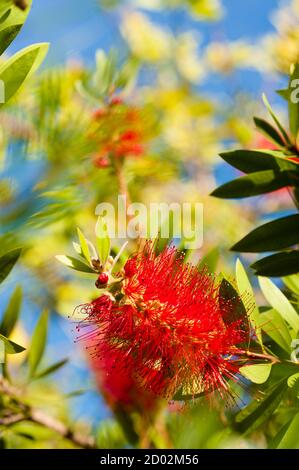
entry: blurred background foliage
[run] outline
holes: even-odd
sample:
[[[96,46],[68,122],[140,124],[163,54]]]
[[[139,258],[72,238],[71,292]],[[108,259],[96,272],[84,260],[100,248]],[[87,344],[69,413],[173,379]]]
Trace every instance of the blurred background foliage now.
[[[166,447],[277,447],[285,435],[278,436],[281,426],[286,432],[294,414],[298,417],[298,380],[289,388],[279,411],[265,424],[259,421],[247,429],[232,424],[232,416],[254,397],[264,398],[268,395],[255,384],[249,385],[235,409],[223,409],[221,401],[214,398],[212,412],[205,399],[190,405],[155,403],[155,412],[142,414],[138,409],[121,409],[111,401],[80,342],[75,344],[74,321],[71,317],[74,307],[96,295],[90,275],[67,272],[55,259],[56,253],[67,253],[77,226],[84,228],[87,237],[93,239],[96,205],[104,201],[117,203],[117,194],[125,188],[134,202],[201,202],[204,206],[204,245],[189,258],[196,263],[205,255],[213,270],[234,275],[235,256],[228,249],[260,222],[279,215],[288,215],[293,207],[287,191],[271,193],[250,200],[226,202],[209,196],[214,187],[240,175],[238,170],[228,168],[217,155],[226,148],[271,148],[271,143],[258,133],[252,120],[252,115],[267,116],[260,97],[265,90],[286,125],[287,119],[284,103],[273,95],[276,89],[286,87],[290,66],[299,60],[299,1],[279,1],[157,0],[107,0],[78,2],[35,1],[23,29],[0,59],[0,66],[14,53],[31,42],[50,41],[50,51],[40,70],[29,78],[0,110],[0,256],[18,247],[23,247],[21,258],[1,287],[1,311],[11,310],[19,320],[4,335],[27,350],[8,356],[0,400],[0,410],[32,417],[13,422],[5,414],[0,429],[1,444],[8,447],[121,447],[127,445]],[[273,330],[268,327],[267,340],[273,349],[282,348],[287,359],[291,351],[288,341],[296,338],[295,328],[291,333],[266,296],[268,316],[263,322],[278,321],[285,334],[273,338]],[[3,11],[11,6],[16,23],[25,21],[31,2],[11,2],[3,0]],[[291,308],[298,308],[298,277],[293,277],[280,286],[292,302]],[[35,331],[37,338],[44,337],[44,345],[37,346],[38,358],[29,359]],[[255,279],[251,279],[258,303],[264,305],[265,301]],[[241,256],[246,266],[256,259],[251,253]],[[121,166],[109,157],[111,149],[119,154]],[[118,250],[121,242],[114,240],[114,250]],[[25,404],[19,398],[19,389],[25,397]],[[278,388],[275,376],[270,386]],[[58,21],[53,29],[51,16]]]

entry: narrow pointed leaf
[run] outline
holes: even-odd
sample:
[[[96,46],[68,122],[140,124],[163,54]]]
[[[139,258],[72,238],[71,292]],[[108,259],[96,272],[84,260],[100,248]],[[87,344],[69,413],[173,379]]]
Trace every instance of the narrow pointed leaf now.
[[[258,326],[276,343],[289,354],[291,353],[291,346],[292,338],[289,331],[287,324],[280,314],[274,309],[270,309],[260,314]]]
[[[277,447],[279,449],[299,449],[299,411],[294,417],[290,423],[279,444]]]
[[[79,228],[77,230],[80,243],[81,250],[84,257],[87,261],[90,265],[91,263],[91,259],[87,241],[86,241],[85,237]]]
[[[286,286],[293,292],[297,295],[299,295],[299,274],[292,274],[294,275],[287,276],[283,278],[283,281]]]
[[[276,409],[280,403],[284,395],[287,388],[286,380],[285,380],[274,386],[268,392],[266,396],[261,400],[255,400],[242,410],[236,415],[234,424],[236,429],[240,432],[245,433],[251,432],[262,424],[268,419],[269,419]]]
[[[224,278],[223,278],[220,284],[219,291],[219,304],[221,309],[223,309],[223,319],[225,324],[229,325],[234,322],[239,321],[241,322],[241,326],[244,332],[248,332],[247,337],[244,341],[244,347],[247,348],[249,347],[250,339],[250,334],[249,321],[246,308],[241,297],[231,282]],[[226,309],[229,301],[230,308]]]
[[[243,265],[239,259],[237,259],[236,266],[236,279],[239,292],[241,296],[249,297],[248,302],[250,303],[250,307],[248,313],[250,319],[253,325],[258,340],[263,348],[262,336],[261,331],[259,327],[259,316],[260,316],[258,307],[256,303],[253,289],[251,285],[248,277]]]
[[[259,277],[259,283],[264,296],[268,302],[284,319],[293,329],[296,334],[299,330],[299,315],[294,308],[287,298],[282,292],[270,279],[263,277]]]
[[[263,101],[271,116],[281,133],[283,137],[287,144],[291,144],[290,139],[286,131],[280,122],[278,118],[274,112],[265,94],[263,94]]]
[[[18,260],[21,253],[21,249],[20,248],[9,251],[2,256],[0,258],[0,283],[4,281],[4,280],[8,275]]]
[[[62,360],[53,364],[40,372],[35,374],[34,378],[37,379],[39,379],[49,375],[55,372],[64,366],[68,361],[68,359],[63,359],[65,360]]]
[[[293,251],[277,253],[266,257],[252,264],[251,268],[255,270],[255,274],[259,276],[277,277],[288,276],[299,272],[299,250],[293,250]]]
[[[239,198],[250,197],[275,191],[284,187],[292,185],[292,179],[289,173],[281,171],[265,170],[267,171],[262,171],[251,173],[224,184],[214,190],[210,195],[221,198]]]
[[[280,250],[299,243],[299,214],[296,214],[281,218],[267,223],[257,228],[248,234],[231,248],[234,251],[247,252],[251,252],[255,253]]]
[[[9,337],[18,319],[20,311],[22,298],[22,288],[19,286],[17,286],[10,299],[7,307],[4,313],[0,327],[0,332],[5,336]]]
[[[57,254],[56,259],[65,265],[77,271],[88,273],[94,273],[94,270],[89,266],[80,260],[76,258],[69,256],[62,255],[58,255]]]
[[[10,44],[15,38],[21,29],[22,28],[22,24],[16,24],[7,27],[1,30],[0,31],[0,56],[5,51]]]
[[[31,378],[35,375],[36,370],[43,356],[45,350],[47,337],[49,315],[48,311],[44,311],[41,315],[37,323],[34,331],[32,336],[31,343],[28,355],[29,371]]]
[[[3,341],[3,340],[0,339],[0,364],[4,364],[5,362],[5,345]]]
[[[285,142],[278,131],[269,123],[265,120],[257,117],[254,117],[254,121],[257,128],[270,140],[274,143],[281,147],[285,147]]]
[[[0,68],[0,80],[3,81],[5,89],[5,103],[8,102],[19,89],[27,78],[36,70],[43,60],[48,50],[48,44],[44,43],[40,43],[29,46],[23,49],[14,55],[8,60],[3,63]],[[2,102],[0,106],[3,106]]]
[[[5,335],[0,334],[0,341],[3,341],[5,348],[5,353],[8,354],[16,354],[21,352],[25,350],[26,349],[22,346],[10,340],[4,336]]]
[[[292,170],[296,171],[297,169],[296,163],[286,159],[284,153],[280,151],[268,150],[247,150],[241,149],[239,150],[229,151],[220,153],[220,156],[228,163],[232,166],[245,173],[248,174],[255,172],[269,170]]]

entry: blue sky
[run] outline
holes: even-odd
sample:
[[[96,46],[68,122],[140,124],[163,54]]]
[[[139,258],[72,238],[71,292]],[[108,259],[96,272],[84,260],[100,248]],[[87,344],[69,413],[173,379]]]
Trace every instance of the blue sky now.
[[[34,42],[50,41],[51,48],[47,63],[60,63],[71,57],[82,57],[88,61],[92,60],[96,49],[101,47],[108,48],[112,45],[117,45],[121,40],[118,33],[118,13],[104,11],[100,9],[96,0],[45,0],[41,1],[33,0],[32,10],[22,31],[12,46],[12,51]],[[223,4],[227,13],[221,21],[213,23],[207,23],[191,20],[184,10],[170,10],[153,14],[154,18],[176,31],[187,29],[191,27],[201,32],[203,36],[204,42],[213,37],[226,37],[233,40],[243,38],[254,40],[259,36],[273,30],[269,17],[271,12],[282,2],[277,0],[224,0]]]

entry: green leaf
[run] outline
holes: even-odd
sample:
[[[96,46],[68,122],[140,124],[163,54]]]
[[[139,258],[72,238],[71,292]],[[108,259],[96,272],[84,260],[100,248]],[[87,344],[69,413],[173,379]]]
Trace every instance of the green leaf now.
[[[34,377],[37,368],[43,356],[46,345],[48,327],[48,323],[49,315],[48,311],[44,311],[41,315],[37,323],[32,336],[31,343],[29,351],[28,356],[29,369],[30,377]]]
[[[68,362],[68,359],[65,359],[55,363],[38,373],[34,376],[35,379],[39,379],[49,375],[55,372],[62,367]]]
[[[14,39],[19,32],[23,25],[27,17],[30,10],[31,4],[28,0],[28,4],[27,9],[23,11],[11,3],[6,3],[6,5],[1,5],[0,9],[0,16],[1,14],[0,23],[0,54],[2,54]]]
[[[271,388],[263,399],[258,399],[253,401],[247,406],[238,413],[235,418],[234,423],[236,430],[243,433],[248,433],[252,431],[258,427],[271,417],[274,412],[280,403],[284,395],[287,388],[286,380],[284,380],[277,385],[276,385]]]
[[[223,311],[223,319],[225,324],[229,325],[234,322],[238,321],[242,321],[242,328],[244,332],[248,332],[247,338],[244,342],[244,347],[247,348],[249,347],[250,339],[250,333],[249,322],[246,308],[239,294],[232,284],[227,279],[223,278],[220,284],[219,291],[219,303],[220,307]],[[229,309],[226,308],[229,304]]]
[[[270,379],[273,383],[277,383],[282,381],[280,380],[286,380],[286,382],[291,375],[299,373],[299,363],[297,363],[289,361],[283,361],[285,362],[277,363],[273,364],[270,376]]]
[[[0,327],[0,332],[5,336],[9,337],[18,319],[20,311],[22,298],[22,288],[19,286],[17,286],[11,297],[7,308],[4,313]]]
[[[278,170],[292,170],[297,171],[297,164],[285,158],[285,154],[281,151],[267,150],[247,150],[241,149],[237,150],[220,153],[220,156],[228,163],[232,166],[245,173],[251,173],[260,171],[271,170],[277,171]]]
[[[94,273],[94,270],[89,266],[76,258],[69,256],[62,255],[58,255],[57,254],[56,259],[65,265],[77,271],[88,273]]]
[[[11,13],[11,8],[8,8],[5,12],[4,10],[8,7],[0,5],[0,16],[1,14],[0,20],[0,24],[4,23],[10,15]]]
[[[79,228],[77,230],[81,248],[83,256],[88,262],[91,266],[91,259],[88,244],[85,238],[85,237]]]
[[[292,274],[294,275],[287,276],[282,279],[285,285],[293,292],[297,295],[299,295],[299,274]]]
[[[270,140],[274,143],[281,147],[285,147],[285,143],[279,132],[269,123],[265,120],[257,117],[254,117],[254,121],[257,128]]]
[[[288,101],[289,94],[289,90],[287,89],[278,89],[280,90],[276,90],[276,93],[280,96],[285,100]]]
[[[218,247],[214,247],[216,248],[211,249],[200,261],[197,266],[198,270],[202,270],[205,266],[207,267],[210,273],[214,273],[216,269],[219,258],[220,253]]]
[[[265,364],[260,364],[244,366],[240,368],[240,372],[244,377],[248,379],[252,382],[257,384],[261,384],[266,382],[268,379],[271,371],[272,365],[273,364],[267,363]]]
[[[1,257],[0,258],[0,282],[1,284],[8,275],[18,260],[22,250],[19,248],[10,251],[6,253]]]
[[[0,56],[5,51],[10,44],[15,38],[21,29],[22,28],[22,24],[14,24],[16,25],[12,25],[0,30]]]
[[[102,420],[97,430],[96,435],[96,443],[98,448],[103,449],[116,449],[125,448],[127,442],[122,429],[119,423],[111,419]]]
[[[267,223],[255,229],[238,242],[231,248],[233,251],[250,252],[254,252],[254,253],[280,250],[296,244],[299,242],[299,214],[296,214],[281,218]]]
[[[250,197],[274,191],[283,188],[283,187],[292,185],[290,174],[286,172],[270,170],[265,170],[251,173],[224,184],[214,190],[211,194],[212,196],[222,198],[239,198]]]
[[[8,60],[4,62],[0,68],[0,80],[3,81],[5,89],[5,103],[8,102],[19,89],[27,78],[36,70],[43,60],[48,50],[48,43],[41,43],[39,44],[35,44],[27,47],[15,54]]]
[[[21,352],[25,350],[25,348],[18,344],[10,340],[4,336],[5,335],[0,334],[0,341],[3,341],[5,348],[5,353],[8,354],[16,354]]]
[[[265,94],[263,94],[263,101],[271,116],[281,133],[283,137],[287,144],[291,144],[289,137],[283,126],[281,124],[278,118],[274,112]]]
[[[101,264],[104,266],[108,258],[110,251],[110,240],[107,226],[103,218],[99,217],[97,221],[96,227],[95,230],[96,232],[97,246],[98,253]]]
[[[287,381],[288,385],[288,387],[292,389],[295,393],[297,398],[299,398],[299,373],[296,373],[289,377]]]
[[[78,254],[83,257],[84,257],[82,251],[81,247],[78,243],[74,242],[72,244],[74,249],[76,252]]]
[[[5,346],[4,342],[0,339],[0,364],[4,364],[5,362]]]
[[[276,343],[290,355],[291,350],[291,346],[292,338],[289,331],[287,324],[281,316],[275,309],[270,309],[260,314],[259,323],[260,328]]]
[[[259,277],[259,283],[264,296],[268,302],[273,308],[279,312],[282,317],[293,329],[296,334],[299,330],[299,316],[294,308],[287,298],[281,291],[270,279],[263,277]]]
[[[279,444],[277,447],[279,449],[299,449],[299,413],[297,413],[294,417],[290,423]]]
[[[81,390],[76,390],[63,395],[66,398],[71,398],[83,395],[84,394],[89,390],[86,389],[79,389]]]
[[[239,292],[242,298],[244,296],[249,297],[250,307],[248,313],[248,315],[254,327],[257,338],[263,348],[263,344],[261,330],[258,326],[259,322],[259,318],[260,316],[258,307],[255,300],[254,292],[244,267],[239,258],[238,257],[236,264],[236,279]]]
[[[293,250],[293,251],[277,253],[266,257],[252,264],[251,268],[255,270],[255,274],[261,276],[276,277],[287,276],[299,272],[299,250]]]

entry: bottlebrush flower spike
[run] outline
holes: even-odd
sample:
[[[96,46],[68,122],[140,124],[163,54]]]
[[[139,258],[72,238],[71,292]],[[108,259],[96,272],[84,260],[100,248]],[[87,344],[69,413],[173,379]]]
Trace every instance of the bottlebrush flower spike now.
[[[94,355],[101,358],[117,356],[117,367],[129,374],[133,374],[138,383],[156,394],[171,398],[182,386],[192,394],[202,391],[209,392],[219,388],[220,393],[229,392],[227,380],[234,377],[239,372],[238,362],[236,358],[241,351],[240,346],[248,336],[247,322],[242,319],[235,319],[235,312],[231,311],[233,304],[228,300],[219,302],[219,288],[214,278],[205,271],[200,272],[194,267],[185,263],[175,247],[166,247],[162,253],[156,254],[152,243],[148,241],[144,248],[128,260],[124,268],[124,277],[120,291],[113,300],[105,294],[89,304],[79,307],[80,311],[87,314],[87,324],[91,326],[86,335],[89,341],[93,342]]]

